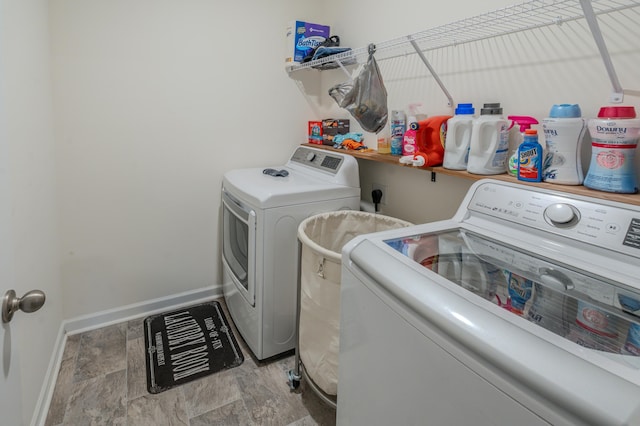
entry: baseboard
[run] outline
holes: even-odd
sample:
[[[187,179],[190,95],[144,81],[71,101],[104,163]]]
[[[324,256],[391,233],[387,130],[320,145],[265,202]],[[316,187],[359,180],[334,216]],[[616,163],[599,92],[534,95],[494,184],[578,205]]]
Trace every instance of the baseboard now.
[[[31,426],[44,426],[55,387],[57,379],[57,374],[60,368],[62,361],[63,353],[67,337],[64,331],[64,321],[60,326],[48,368],[45,374],[45,378],[35,407],[31,422]]]
[[[156,299],[125,306],[65,320],[61,324],[48,368],[30,426],[40,426],[44,425],[57,380],[57,375],[62,361],[65,344],[68,336],[119,323],[144,317],[165,311],[208,301],[222,297],[222,286],[204,288]]]
[[[72,335],[107,326],[151,315],[162,312],[168,309],[178,308],[192,304],[203,302],[222,296],[222,287],[218,286],[199,289],[174,295],[103,311],[70,319],[63,322],[65,331],[67,335]]]

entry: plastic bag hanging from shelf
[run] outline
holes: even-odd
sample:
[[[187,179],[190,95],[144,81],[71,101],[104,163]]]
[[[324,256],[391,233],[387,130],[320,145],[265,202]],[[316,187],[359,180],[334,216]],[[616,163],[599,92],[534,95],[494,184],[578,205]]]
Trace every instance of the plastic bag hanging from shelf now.
[[[368,48],[369,58],[356,78],[329,88],[329,94],[341,108],[345,108],[352,115],[365,131],[377,133],[385,127],[388,118],[387,101],[387,92],[379,69],[374,56],[376,48],[374,44],[370,44]]]

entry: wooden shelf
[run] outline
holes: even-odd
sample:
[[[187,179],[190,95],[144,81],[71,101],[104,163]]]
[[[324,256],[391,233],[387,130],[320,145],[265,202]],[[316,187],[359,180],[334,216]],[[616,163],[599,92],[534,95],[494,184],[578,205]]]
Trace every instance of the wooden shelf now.
[[[438,174],[448,175],[471,180],[479,180],[484,178],[488,178],[511,182],[584,196],[613,201],[633,205],[640,206],[640,194],[621,194],[604,192],[595,190],[582,186],[576,186],[553,184],[542,182],[536,183],[520,181],[508,174],[494,175],[482,175],[472,174],[465,171],[461,171],[446,169],[442,167],[425,167],[419,168],[399,163],[399,157],[388,154],[380,154],[375,151],[360,151],[337,149],[327,145],[303,144],[304,146],[343,153],[360,159],[390,164],[396,166],[409,168],[417,170],[428,171]]]

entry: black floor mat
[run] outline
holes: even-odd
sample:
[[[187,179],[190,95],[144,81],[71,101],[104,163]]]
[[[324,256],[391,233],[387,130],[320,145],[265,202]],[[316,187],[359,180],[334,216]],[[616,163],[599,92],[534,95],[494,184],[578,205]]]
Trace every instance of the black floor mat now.
[[[215,372],[241,365],[244,359],[241,351],[219,303],[215,301],[147,317],[144,321],[147,379],[147,388],[150,393],[156,394]]]

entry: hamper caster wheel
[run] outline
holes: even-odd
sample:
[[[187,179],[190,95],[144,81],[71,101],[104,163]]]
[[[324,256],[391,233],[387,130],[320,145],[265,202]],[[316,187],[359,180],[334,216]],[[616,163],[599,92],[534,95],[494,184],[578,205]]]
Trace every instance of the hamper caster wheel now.
[[[293,371],[295,370],[289,370],[287,374],[288,376],[288,382],[290,389],[290,391],[294,391],[299,388],[300,382],[300,376]]]

